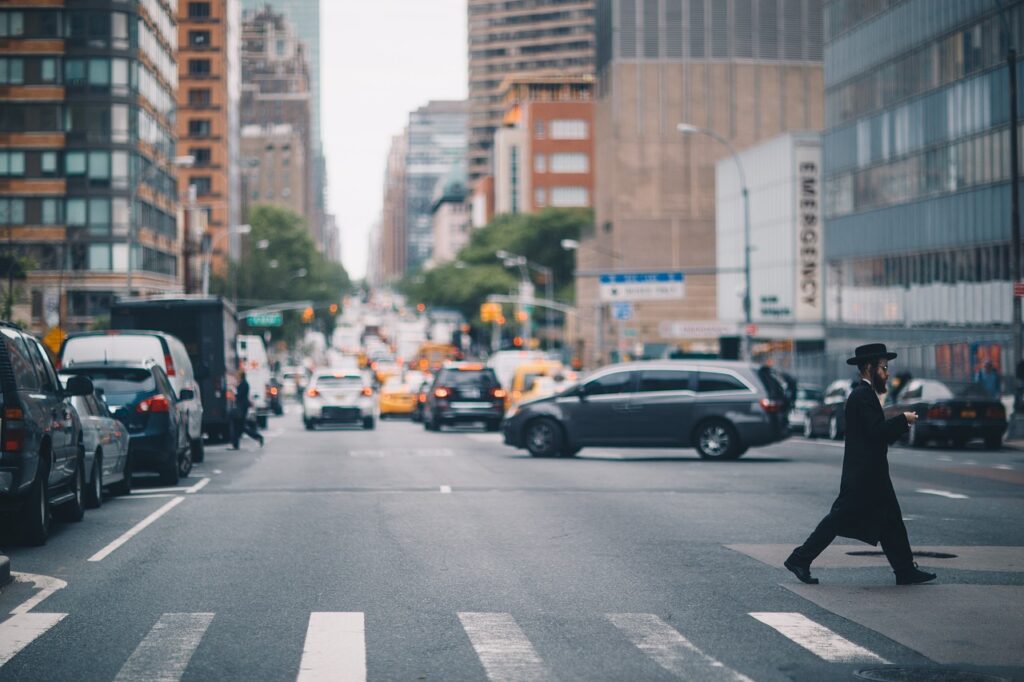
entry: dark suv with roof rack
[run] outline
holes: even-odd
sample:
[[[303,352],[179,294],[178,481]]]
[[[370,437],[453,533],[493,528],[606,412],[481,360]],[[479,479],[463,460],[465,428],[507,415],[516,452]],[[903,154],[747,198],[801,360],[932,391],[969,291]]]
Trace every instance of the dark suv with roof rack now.
[[[498,431],[503,417],[506,392],[501,387],[493,370],[479,363],[463,362],[449,362],[444,365],[437,375],[432,386],[427,392],[422,417],[425,429],[429,431],[438,431],[443,424],[483,422],[488,431]]]
[[[92,382],[84,377],[74,379],[63,389],[50,359],[38,340],[11,324],[0,322],[0,464],[0,514],[13,517],[14,523],[4,521],[3,526],[16,529],[25,543],[43,545],[49,534],[52,508],[63,521],[80,521],[84,514],[84,453],[82,430],[78,415],[67,399],[72,396],[93,394]]]

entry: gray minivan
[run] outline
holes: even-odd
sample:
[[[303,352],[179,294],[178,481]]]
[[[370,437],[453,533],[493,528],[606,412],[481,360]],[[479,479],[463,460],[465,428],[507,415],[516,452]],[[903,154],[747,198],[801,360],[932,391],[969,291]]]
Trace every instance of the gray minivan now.
[[[70,368],[76,364],[115,363],[138,363],[151,361],[165,371],[177,398],[185,390],[191,391],[193,396],[178,403],[179,411],[185,414],[192,462],[202,462],[204,458],[204,448],[202,434],[203,404],[191,361],[183,343],[175,336],[160,331],[126,330],[112,330],[103,332],[83,332],[69,335],[62,346],[60,358],[61,369]]]
[[[611,365],[595,371],[576,385],[557,394],[523,403],[507,412],[503,425],[505,443],[526,450],[536,457],[572,456],[586,446],[670,447],[695,447],[703,459],[737,459],[750,447],[770,444],[788,438],[787,404],[782,382],[772,369],[738,361],[712,360],[658,360]]]

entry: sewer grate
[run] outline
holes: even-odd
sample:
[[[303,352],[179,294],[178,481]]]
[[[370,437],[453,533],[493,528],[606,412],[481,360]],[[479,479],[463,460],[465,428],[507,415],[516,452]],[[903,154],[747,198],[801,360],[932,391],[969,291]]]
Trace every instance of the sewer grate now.
[[[915,551],[913,553],[915,557],[937,558],[942,559],[957,558],[957,555],[948,553],[927,551]],[[885,556],[884,552],[880,551],[850,551],[845,553],[850,556],[867,556],[878,557]]]
[[[854,677],[875,682],[1010,682],[1005,678],[985,674],[949,668],[933,667],[882,666],[857,670]]]

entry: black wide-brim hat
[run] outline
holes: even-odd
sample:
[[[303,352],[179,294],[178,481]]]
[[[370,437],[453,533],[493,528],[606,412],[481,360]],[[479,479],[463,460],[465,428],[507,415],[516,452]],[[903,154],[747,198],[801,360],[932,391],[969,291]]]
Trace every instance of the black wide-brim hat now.
[[[856,348],[854,357],[850,358],[845,362],[850,365],[856,365],[862,362],[884,357],[887,360],[891,360],[897,357],[897,353],[888,352],[884,343],[873,343],[860,346]]]

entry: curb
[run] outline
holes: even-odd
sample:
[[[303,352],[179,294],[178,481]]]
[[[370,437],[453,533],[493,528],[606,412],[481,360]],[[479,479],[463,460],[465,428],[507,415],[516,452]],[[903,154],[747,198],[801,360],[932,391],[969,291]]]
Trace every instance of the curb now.
[[[12,579],[10,567],[10,559],[4,555],[0,554],[0,587],[6,586]]]

